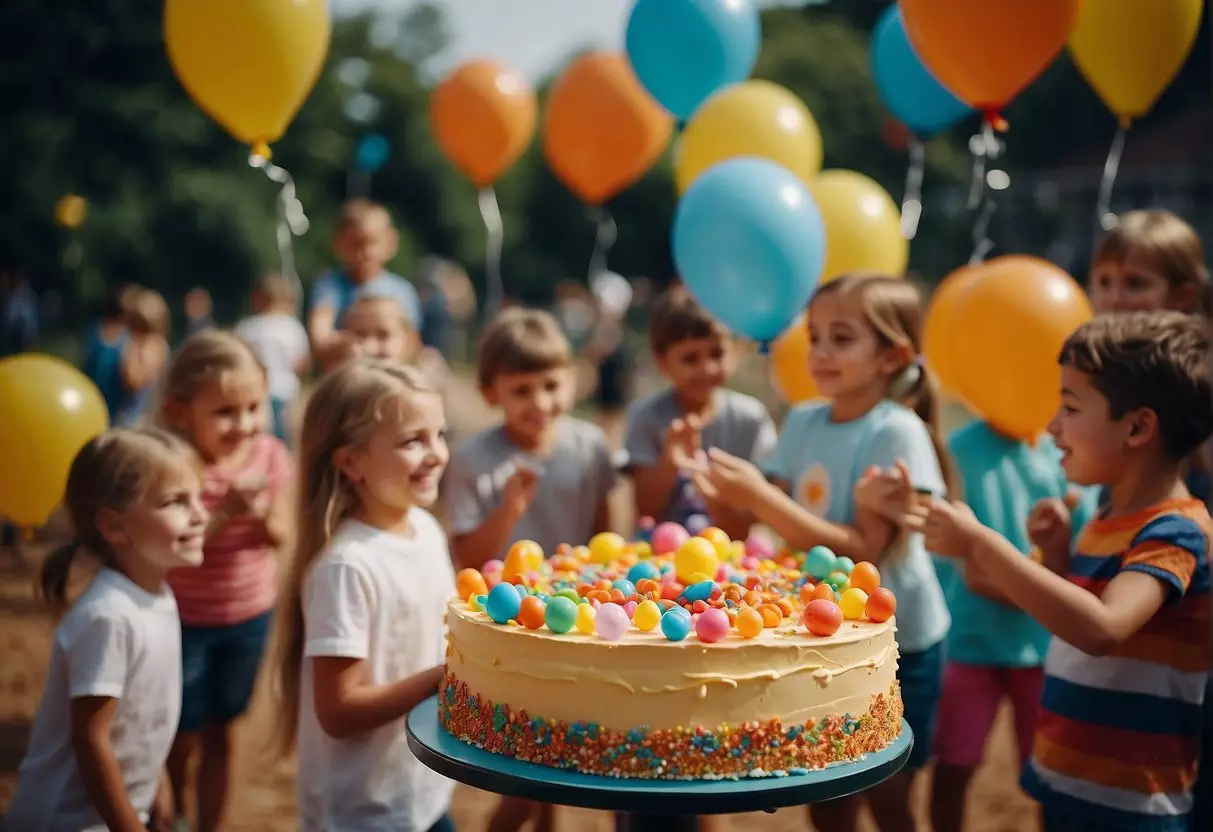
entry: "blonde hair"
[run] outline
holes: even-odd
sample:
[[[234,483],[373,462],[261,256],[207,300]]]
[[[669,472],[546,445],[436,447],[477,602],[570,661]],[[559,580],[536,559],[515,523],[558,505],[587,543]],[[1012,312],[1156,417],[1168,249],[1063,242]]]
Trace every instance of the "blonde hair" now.
[[[171,415],[174,410],[184,407],[208,384],[222,381],[225,374],[254,367],[264,374],[264,368],[256,354],[248,344],[230,332],[210,328],[188,337],[170,359],[161,388],[158,427],[180,434]]]
[[[340,448],[361,446],[368,442],[380,423],[392,413],[411,407],[421,395],[438,395],[415,368],[393,362],[358,357],[344,363],[317,385],[307,404],[300,429],[295,554],[289,570],[277,622],[275,671],[283,704],[278,713],[277,745],[281,753],[289,752],[295,742],[299,709],[304,635],[302,596],[309,569],[329,544],[338,526],[357,506],[356,495],[349,482],[334,464],[334,455]]]
[[[914,284],[902,278],[873,274],[847,274],[818,288],[810,304],[821,296],[832,293],[855,301],[883,347],[907,347],[911,354],[910,360],[891,380],[888,397],[913,410],[926,425],[934,448],[949,496],[953,495],[955,480],[953,466],[940,432],[939,397],[938,388],[932,373],[921,360],[923,315],[921,294]]]
[[[170,475],[190,471],[197,475],[190,449],[173,436],[158,429],[115,429],[97,436],[84,445],[74,458],[68,475],[63,503],[73,530],[72,540],[51,552],[43,563],[38,580],[38,594],[48,605],[60,610],[66,606],[67,586],[72,564],[82,548],[106,565],[112,561],[113,552],[97,525],[98,514],[105,509],[121,512],[139,501]]]
[[[271,309],[293,312],[298,307],[299,294],[294,283],[281,274],[274,273],[265,276],[261,279],[255,292],[255,299],[258,307],[257,311],[262,312]]]
[[[571,366],[573,359],[571,348],[555,317],[546,311],[516,307],[511,307],[499,313],[487,327],[479,346],[477,360],[477,377],[480,388],[488,388],[499,374],[543,372],[554,368]]]
[[[1117,225],[1100,240],[1092,257],[1092,270],[1105,261],[1122,262],[1132,256],[1141,257],[1153,269],[1163,276],[1172,290],[1189,286],[1193,287],[1193,304],[1198,307],[1200,295],[1209,280],[1201,240],[1191,225],[1172,212],[1159,209],[1130,211],[1119,217]]]
[[[143,334],[156,334],[167,339],[171,330],[171,316],[166,302],[161,294],[155,290],[139,287],[130,293],[125,309],[127,324],[131,331]]]

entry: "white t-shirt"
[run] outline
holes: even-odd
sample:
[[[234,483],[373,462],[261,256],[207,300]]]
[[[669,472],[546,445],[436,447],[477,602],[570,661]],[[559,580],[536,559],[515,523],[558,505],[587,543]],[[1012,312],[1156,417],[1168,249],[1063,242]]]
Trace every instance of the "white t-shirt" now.
[[[250,345],[266,369],[268,392],[272,398],[284,401],[293,401],[299,394],[300,382],[295,370],[296,365],[310,354],[310,345],[306,331],[301,322],[294,317],[286,314],[267,314],[253,316],[238,322],[233,333]]]
[[[178,724],[182,693],[180,621],[175,600],[167,585],[158,596],[148,593],[116,571],[104,568],[59,624],[54,641],[50,667],[32,731],[28,752],[19,769],[17,792],[5,818],[5,829],[26,832],[105,832],[106,827],[85,791],[72,747],[70,700],[81,697],[105,697],[119,699],[110,727],[110,739],[130,800],[142,819],[147,820]]]
[[[388,533],[355,521],[345,521],[311,569],[303,591],[305,635],[298,747],[300,822],[302,832],[377,832],[389,829],[401,832],[426,832],[447,810],[455,784],[422,765],[408,749],[404,718],[357,737],[341,740],[332,738],[321,729],[314,710],[311,657],[341,657],[365,660],[368,684],[388,684],[445,663],[445,607],[456,590],[446,539],[434,516],[419,508],[410,514],[412,538]]]

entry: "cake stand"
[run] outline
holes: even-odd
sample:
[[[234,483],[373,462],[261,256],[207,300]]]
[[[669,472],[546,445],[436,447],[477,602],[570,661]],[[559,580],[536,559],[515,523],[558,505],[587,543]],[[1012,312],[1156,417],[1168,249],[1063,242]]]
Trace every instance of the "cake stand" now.
[[[698,781],[628,779],[588,775],[515,760],[466,744],[438,725],[438,701],[435,695],[412,710],[407,718],[407,741],[415,756],[426,766],[451,779],[485,791],[537,801],[620,813],[619,828],[628,832],[681,832],[695,830],[698,815],[755,812],[826,801],[861,792],[890,778],[904,767],[913,745],[912,731],[903,719],[900,736],[885,749],[856,761],[796,775],[736,780]]]

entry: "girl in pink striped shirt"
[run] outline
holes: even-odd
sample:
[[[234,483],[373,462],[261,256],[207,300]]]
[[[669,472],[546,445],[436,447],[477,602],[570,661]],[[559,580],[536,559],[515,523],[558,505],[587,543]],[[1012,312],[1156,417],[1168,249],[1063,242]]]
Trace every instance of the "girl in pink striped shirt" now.
[[[172,358],[164,381],[161,421],[193,446],[203,465],[203,501],[210,515],[201,567],[171,571],[168,579],[180,609],[182,634],[183,698],[180,722],[169,765],[177,810],[184,806],[186,772],[193,753],[200,753],[197,781],[198,831],[207,832],[221,828],[227,802],[234,738],[234,722],[248,708],[269,631],[277,584],[277,552],[288,539],[291,509],[286,487],[293,473],[293,463],[285,444],[266,431],[267,374],[248,345],[228,332],[209,330],[191,336]]]

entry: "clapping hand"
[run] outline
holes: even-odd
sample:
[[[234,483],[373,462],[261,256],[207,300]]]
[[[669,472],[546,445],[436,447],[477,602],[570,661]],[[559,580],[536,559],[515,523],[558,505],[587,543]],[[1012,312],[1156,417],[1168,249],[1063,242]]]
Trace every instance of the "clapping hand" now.
[[[961,502],[933,499],[923,505],[915,506],[904,518],[903,525],[912,530],[921,532],[924,536],[924,545],[932,552],[949,557],[966,558],[970,554],[973,544],[983,527],[968,506]]]
[[[916,503],[916,497],[908,467],[902,460],[898,460],[893,467],[883,470],[875,466],[868,469],[853,489],[853,498],[857,506],[879,515],[892,522],[901,524],[903,520],[913,509]]]

